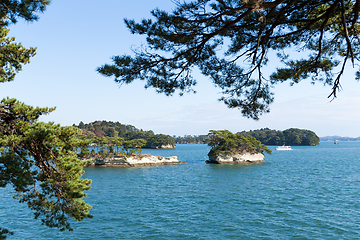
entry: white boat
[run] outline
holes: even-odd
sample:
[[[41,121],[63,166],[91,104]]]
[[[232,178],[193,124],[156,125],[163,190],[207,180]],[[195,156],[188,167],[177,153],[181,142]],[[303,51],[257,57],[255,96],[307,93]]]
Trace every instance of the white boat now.
[[[282,146],[277,147],[274,149],[279,150],[292,150],[291,146],[286,146],[284,145]]]

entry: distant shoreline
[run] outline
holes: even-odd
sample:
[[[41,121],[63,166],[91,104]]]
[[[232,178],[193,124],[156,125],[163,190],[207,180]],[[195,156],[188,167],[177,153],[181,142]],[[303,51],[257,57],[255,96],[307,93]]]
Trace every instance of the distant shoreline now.
[[[320,137],[320,141],[324,142],[329,141],[360,141],[360,137],[355,138],[351,137],[347,137],[335,136],[327,136],[325,137]]]

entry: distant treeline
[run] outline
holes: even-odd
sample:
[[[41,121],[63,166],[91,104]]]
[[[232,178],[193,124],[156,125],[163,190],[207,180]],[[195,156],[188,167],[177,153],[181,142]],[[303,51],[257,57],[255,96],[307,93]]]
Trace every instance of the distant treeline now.
[[[189,143],[203,144],[207,137],[207,135],[197,135],[173,136],[162,134],[155,134],[152,130],[146,131],[137,128],[131,125],[122,124],[118,122],[104,121],[96,121],[91,123],[85,124],[81,122],[77,125],[72,125],[79,128],[82,130],[82,136],[91,139],[97,138],[97,143],[102,137],[109,138],[122,138],[126,141],[127,140],[145,139],[146,143],[142,148],[159,148],[170,145],[175,147],[175,144],[191,144]],[[282,131],[276,130],[272,130],[268,128],[264,128],[259,130],[254,130],[239,132],[239,134],[251,136],[258,140],[263,144],[268,145],[277,145],[306,146],[310,146],[319,145],[320,139],[313,131],[301,129],[292,128]],[[344,141],[344,138],[338,137],[334,140]]]
[[[182,136],[184,137],[178,136],[173,136],[174,139],[176,144],[204,144],[204,142],[207,137],[207,135],[197,135],[199,136],[193,135],[195,136],[187,135]]]
[[[258,140],[263,144],[268,145],[284,145],[282,144],[293,146],[314,146],[320,144],[320,138],[313,132],[309,130],[299,129],[295,128],[291,128],[283,131],[273,130],[268,128],[264,128],[259,130],[252,130],[247,132],[245,131],[239,133],[239,134],[248,135],[252,136]]]
[[[272,130],[268,128],[262,128],[264,129],[238,132],[240,134],[253,137],[260,142],[265,145],[274,145],[278,146],[280,145],[303,146],[311,146],[318,145],[320,141],[319,137],[313,132],[309,130],[298,129],[296,128],[292,128],[282,131],[276,130]],[[173,136],[176,144],[202,143],[207,139],[207,135],[200,135],[196,136],[186,135],[182,137],[180,136]]]
[[[142,148],[160,148],[163,146],[170,145],[175,147],[175,142],[173,138],[169,135],[159,134],[155,134],[152,130],[144,131],[133,126],[129,125],[122,124],[118,122],[106,121],[97,121],[85,124],[81,121],[78,125],[72,125],[82,130],[82,136],[91,139],[98,138],[96,139],[115,138],[122,138],[125,140],[129,140],[142,139],[146,140],[146,144]]]

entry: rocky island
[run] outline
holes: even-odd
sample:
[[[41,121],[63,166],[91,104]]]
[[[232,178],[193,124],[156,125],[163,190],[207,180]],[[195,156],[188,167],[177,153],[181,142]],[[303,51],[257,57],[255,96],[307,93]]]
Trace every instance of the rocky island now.
[[[238,153],[233,153],[235,154],[219,154],[217,155],[213,154],[209,154],[209,160],[206,161],[206,163],[223,164],[245,163],[257,163],[264,162],[265,155],[262,153],[246,153],[242,154]]]
[[[208,154],[210,160],[206,160],[206,163],[221,164],[253,163],[257,163],[264,162],[265,155],[262,153],[265,152],[271,155],[271,150],[266,147],[267,146],[261,144],[261,142],[250,136],[245,136],[238,134],[234,134],[227,130],[223,130],[219,131],[211,130],[207,137],[205,141],[212,148]]]
[[[177,156],[166,157],[160,156],[155,156],[148,154],[141,154],[142,148],[146,146],[147,140],[141,138],[137,139],[125,140],[122,138],[110,138],[103,137],[99,138],[93,138],[87,139],[78,151],[78,158],[84,162],[85,167],[129,167],[144,166],[165,165],[186,164],[186,162],[180,162],[177,158]],[[149,148],[161,149],[169,149],[174,148],[174,144],[163,144],[163,142],[159,142],[155,144],[148,145]]]
[[[167,165],[186,164],[186,162],[180,162],[177,158],[177,156],[164,157],[160,156],[155,156],[147,154],[135,155],[136,154],[128,156],[124,155],[104,156],[95,156],[81,159],[90,162],[85,167],[129,167],[148,166],[163,165]]]

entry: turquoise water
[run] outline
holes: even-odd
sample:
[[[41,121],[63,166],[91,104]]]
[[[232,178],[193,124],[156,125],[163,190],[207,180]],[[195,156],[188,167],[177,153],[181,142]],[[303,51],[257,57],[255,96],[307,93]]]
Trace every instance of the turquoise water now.
[[[241,165],[208,165],[204,163],[209,148],[205,145],[179,145],[173,150],[144,150],[143,153],[167,156],[177,155],[180,161],[187,161],[188,165],[178,165],[131,168],[87,168],[85,177],[93,180],[92,188],[88,193],[87,202],[93,206],[92,213],[95,218],[73,224],[74,232],[62,232],[42,226],[38,221],[34,221],[33,216],[26,206],[16,202],[8,189],[0,189],[2,200],[0,204],[0,226],[13,230],[15,234],[7,239],[360,239],[360,142],[342,142],[338,145],[328,142],[323,142],[317,147],[293,147],[293,151],[273,151],[273,155],[266,155],[265,163]]]

